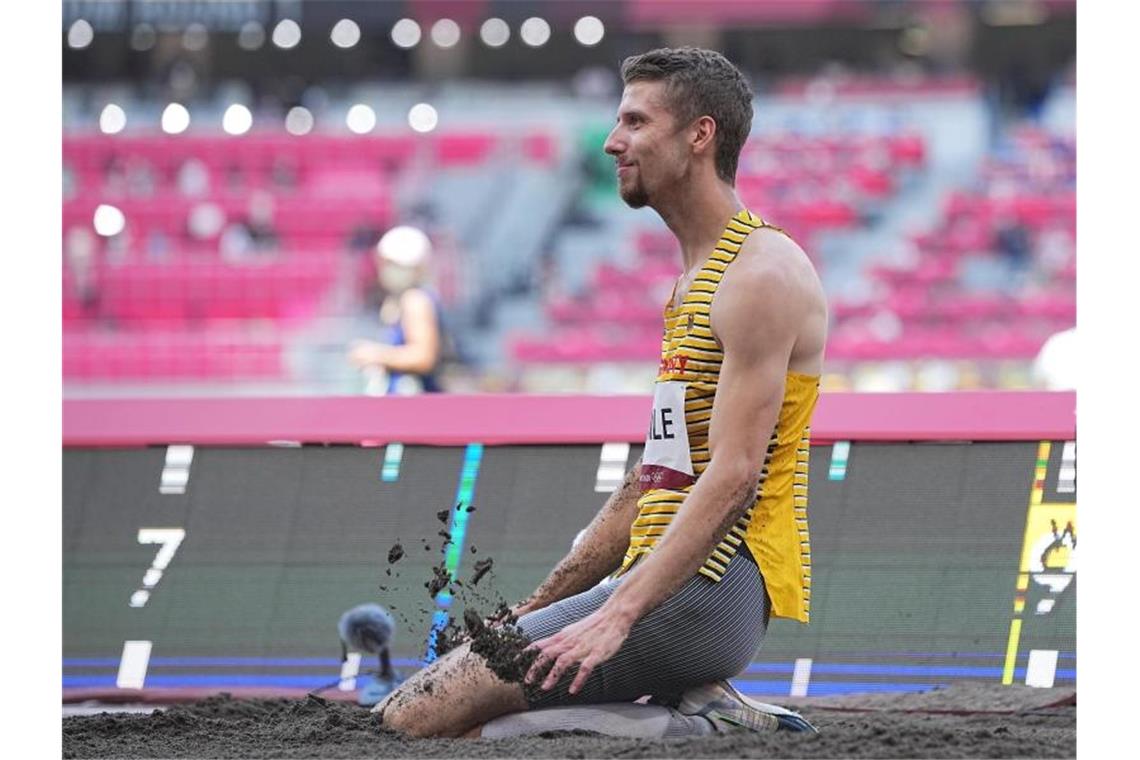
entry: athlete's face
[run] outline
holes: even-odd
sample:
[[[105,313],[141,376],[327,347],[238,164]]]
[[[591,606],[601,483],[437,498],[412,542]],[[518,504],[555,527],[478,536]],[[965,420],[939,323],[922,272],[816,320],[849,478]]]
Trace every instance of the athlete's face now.
[[[620,196],[630,207],[639,208],[652,203],[659,195],[684,177],[690,157],[685,144],[684,130],[680,129],[666,105],[664,82],[638,81],[625,86],[614,127],[606,140],[604,149],[607,154],[614,156],[616,162]]]

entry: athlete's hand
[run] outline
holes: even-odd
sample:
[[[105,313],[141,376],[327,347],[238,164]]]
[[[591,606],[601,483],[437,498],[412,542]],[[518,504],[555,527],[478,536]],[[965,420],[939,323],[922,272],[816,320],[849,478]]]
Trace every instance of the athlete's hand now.
[[[534,643],[526,650],[539,652],[525,678],[526,684],[533,684],[540,678],[544,670],[550,667],[540,686],[544,690],[550,690],[570,668],[578,664],[578,671],[568,691],[573,695],[579,692],[596,666],[614,655],[628,636],[632,623],[622,616],[603,607],[594,613],[568,626],[558,633]]]
[[[377,366],[384,366],[387,356],[388,346],[372,341],[358,340],[351,344],[348,355],[351,363],[358,367]]]

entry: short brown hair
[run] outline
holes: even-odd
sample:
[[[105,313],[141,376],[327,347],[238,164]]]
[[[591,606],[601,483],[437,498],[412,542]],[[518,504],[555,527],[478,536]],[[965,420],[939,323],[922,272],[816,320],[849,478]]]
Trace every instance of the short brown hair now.
[[[704,115],[710,116],[717,124],[715,162],[718,177],[733,186],[740,153],[751,129],[752,113],[752,91],[748,81],[739,69],[718,52],[694,47],[657,49],[625,59],[621,67],[622,80],[626,85],[638,81],[665,81],[668,105],[680,124],[685,125]]]

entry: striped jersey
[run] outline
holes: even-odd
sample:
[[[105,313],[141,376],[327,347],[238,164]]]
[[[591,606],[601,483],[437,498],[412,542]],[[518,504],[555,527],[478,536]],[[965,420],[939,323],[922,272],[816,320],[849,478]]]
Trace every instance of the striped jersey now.
[[[729,221],[723,234],[679,306],[675,308],[673,296],[665,308],[665,325],[660,366],[655,385],[653,410],[640,472],[642,491],[638,501],[638,515],[631,527],[630,543],[618,574],[625,572],[639,556],[650,553],[710,460],[708,433],[723,353],[710,328],[710,307],[721,279],[752,230],[772,226],[744,209]],[[819,377],[788,372],[781,410],[766,451],[754,502],[729,530],[698,572],[718,582],[741,544],[746,544],[762,573],[775,616],[808,622],[810,609],[811,561],[807,513],[810,419],[818,397]]]

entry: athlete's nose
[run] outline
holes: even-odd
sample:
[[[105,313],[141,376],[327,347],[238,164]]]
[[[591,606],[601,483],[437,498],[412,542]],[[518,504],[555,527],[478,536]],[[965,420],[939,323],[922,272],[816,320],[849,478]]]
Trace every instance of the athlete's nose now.
[[[604,150],[606,154],[617,156],[624,152],[627,147],[624,140],[620,138],[619,131],[621,125],[615,125],[607,137],[604,146]]]

